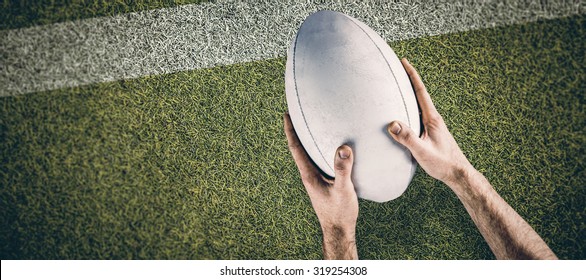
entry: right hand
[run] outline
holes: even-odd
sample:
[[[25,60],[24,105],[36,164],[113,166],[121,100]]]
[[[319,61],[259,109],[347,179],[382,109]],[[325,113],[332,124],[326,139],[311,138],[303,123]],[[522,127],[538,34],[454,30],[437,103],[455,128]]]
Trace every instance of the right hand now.
[[[402,58],[402,63],[411,80],[421,110],[421,114],[424,130],[421,138],[408,126],[404,123],[396,120],[390,123],[387,128],[388,133],[398,142],[408,148],[421,167],[431,176],[445,183],[451,187],[463,176],[473,168],[461,150],[453,137],[449,131],[441,116],[437,111],[419,75],[413,66],[408,62],[406,58]]]

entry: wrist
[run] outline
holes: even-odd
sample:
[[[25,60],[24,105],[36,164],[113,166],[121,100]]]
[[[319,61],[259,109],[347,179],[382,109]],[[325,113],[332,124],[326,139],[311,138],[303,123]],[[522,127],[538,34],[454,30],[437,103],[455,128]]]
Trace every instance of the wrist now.
[[[323,238],[323,249],[324,259],[358,259],[357,253],[355,234],[355,227],[343,227],[332,225],[330,226],[322,226]]]
[[[355,241],[355,226],[349,225],[346,226],[329,224],[330,225],[322,225],[321,227],[323,234],[325,240],[350,241]]]
[[[452,189],[452,190],[458,194],[461,190],[465,189],[471,185],[471,181],[473,181],[475,176],[479,173],[470,163],[464,164],[466,165],[457,166],[452,169],[451,175],[446,180],[442,181]]]
[[[468,199],[476,198],[489,193],[492,188],[484,176],[471,165],[456,169],[454,172],[454,176],[452,180],[444,182],[449,186],[460,199],[462,202],[470,200]]]

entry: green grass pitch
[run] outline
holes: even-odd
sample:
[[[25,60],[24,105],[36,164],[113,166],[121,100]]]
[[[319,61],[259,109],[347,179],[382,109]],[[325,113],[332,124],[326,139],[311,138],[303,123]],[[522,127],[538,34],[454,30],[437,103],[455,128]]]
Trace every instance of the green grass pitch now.
[[[0,98],[0,259],[317,259],[321,257],[321,236],[318,223],[287,147],[282,127],[282,115],[286,110],[284,87],[285,58],[268,60],[4,98]],[[560,19],[389,43],[400,56],[408,57],[420,72],[437,107],[469,160],[491,181],[497,191],[526,219],[562,259],[584,259],[586,180],[584,170],[585,116],[585,15]],[[412,184],[401,198],[382,204],[361,200],[357,234],[359,257],[366,259],[490,259],[494,257],[461,204],[450,190],[418,169]]]

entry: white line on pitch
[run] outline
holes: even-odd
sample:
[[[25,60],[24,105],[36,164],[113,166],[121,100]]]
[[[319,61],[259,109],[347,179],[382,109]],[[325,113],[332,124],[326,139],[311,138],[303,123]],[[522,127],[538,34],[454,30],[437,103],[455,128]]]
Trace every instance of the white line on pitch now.
[[[451,1],[447,0],[400,3],[387,3],[390,1],[339,1],[335,3],[317,4],[312,1],[221,1],[196,5],[189,5],[102,18],[95,18],[20,29],[0,31],[0,97],[116,80],[273,58],[285,55],[288,45],[302,20],[312,12],[322,9],[329,9],[346,13],[367,23],[388,41],[462,31],[578,14],[584,13],[579,0],[575,2],[552,3],[535,0],[509,1]]]

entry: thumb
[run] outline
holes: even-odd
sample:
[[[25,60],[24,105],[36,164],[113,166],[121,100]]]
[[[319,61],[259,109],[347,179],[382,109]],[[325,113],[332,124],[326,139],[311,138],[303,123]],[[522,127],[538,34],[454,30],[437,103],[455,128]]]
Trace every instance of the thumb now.
[[[351,148],[347,145],[342,145],[337,149],[335,157],[334,165],[334,169],[336,181],[341,180],[351,180],[351,174],[353,163],[353,153]]]
[[[404,146],[411,151],[414,155],[416,151],[421,149],[423,142],[415,133],[410,127],[400,121],[392,121],[387,127],[387,132],[398,142]]]

